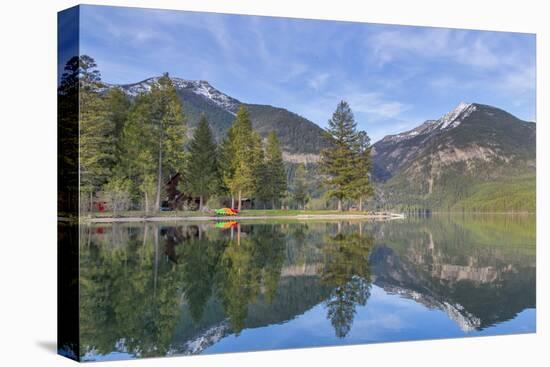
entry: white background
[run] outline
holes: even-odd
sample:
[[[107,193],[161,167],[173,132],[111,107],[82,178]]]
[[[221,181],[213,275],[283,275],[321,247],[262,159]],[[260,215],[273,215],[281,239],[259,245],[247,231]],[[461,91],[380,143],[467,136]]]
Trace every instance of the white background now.
[[[55,355],[56,326],[56,12],[77,4],[76,1],[49,0],[36,2],[8,0],[1,3],[0,24],[0,163],[0,366],[68,366],[76,363]],[[496,365],[501,366],[548,365],[550,342],[548,299],[548,262],[549,217],[545,210],[550,210],[548,190],[549,184],[548,165],[550,132],[546,124],[548,116],[550,50],[549,9],[544,9],[545,1],[472,1],[468,0],[440,1],[414,0],[369,2],[356,0],[319,1],[253,0],[216,1],[208,0],[150,1],[89,1],[95,4],[120,5],[220,12],[373,22],[537,33],[537,158],[537,221],[537,334],[340,347],[141,360],[137,361],[105,362],[101,366],[210,366],[214,365],[243,366],[303,366],[315,364],[321,366],[355,365],[458,366]]]

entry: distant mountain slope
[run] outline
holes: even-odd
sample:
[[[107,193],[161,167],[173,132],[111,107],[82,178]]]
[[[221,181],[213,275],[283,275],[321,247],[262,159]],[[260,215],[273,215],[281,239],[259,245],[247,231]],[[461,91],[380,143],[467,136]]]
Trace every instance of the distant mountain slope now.
[[[520,176],[529,177],[534,181],[536,152],[536,124],[523,121],[500,109],[488,105],[462,103],[456,108],[438,120],[428,121],[414,129],[397,135],[388,136],[375,144],[373,151],[374,179],[382,184],[377,201],[392,205],[418,205],[435,208],[452,208],[456,203],[473,195],[478,184],[502,180]],[[498,192],[492,195],[497,200]],[[530,190],[531,185],[524,185]],[[494,186],[497,191],[500,187]]]
[[[254,127],[264,139],[272,131],[276,132],[281,142],[285,154],[285,160],[295,162],[317,161],[319,152],[327,145],[322,129],[312,122],[300,116],[285,109],[267,105],[247,104],[240,101],[221,92],[212,86],[206,81],[187,80],[179,78],[171,77],[183,106],[191,129],[196,126],[201,113],[205,114],[217,138],[222,138],[233,122],[237,110],[243,104],[248,107]],[[142,93],[148,92],[160,77],[153,77],[137,83],[121,85],[107,84],[109,88],[119,87],[130,97],[134,97]]]
[[[247,104],[250,113],[254,128],[263,136],[267,136],[271,131],[275,130],[279,137],[284,150],[289,153],[296,154],[300,153],[318,155],[322,149],[327,148],[327,143],[324,136],[324,130],[312,122],[296,114],[285,109],[265,105]]]

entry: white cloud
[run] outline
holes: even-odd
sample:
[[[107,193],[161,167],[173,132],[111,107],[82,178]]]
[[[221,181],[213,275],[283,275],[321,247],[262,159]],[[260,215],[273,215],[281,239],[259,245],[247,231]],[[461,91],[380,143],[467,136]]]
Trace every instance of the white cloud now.
[[[535,65],[531,65],[531,66],[523,68],[519,68],[515,70],[504,75],[498,85],[501,90],[505,91],[519,93],[524,93],[534,91],[536,87],[536,69]]]
[[[380,65],[382,65],[401,57],[413,55],[428,55],[437,56],[449,46],[449,30],[429,30],[413,33],[408,31],[404,32],[397,30],[385,31],[377,32],[367,39],[367,46],[372,49],[374,56]]]
[[[366,44],[373,52],[374,58],[380,66],[399,59],[405,59],[415,64],[415,59],[433,61],[444,61],[453,64],[460,64],[471,67],[484,69],[517,65],[521,60],[522,55],[510,52],[505,52],[500,48],[501,44],[506,41],[506,37],[492,32],[459,30],[438,28],[427,28],[414,30],[406,29],[400,30],[386,30],[375,33],[367,38]]]
[[[326,83],[330,77],[331,76],[327,73],[323,73],[316,75],[309,79],[308,82],[308,86],[317,91],[321,89]]]
[[[448,75],[443,75],[445,76],[434,77],[427,81],[428,85],[435,89],[440,90],[458,86],[457,79],[453,77]]]
[[[352,110],[369,115],[373,115],[380,118],[394,118],[402,114],[402,113],[410,108],[410,106],[395,100],[388,99],[382,94],[378,92],[354,92],[349,94],[344,94],[344,98],[351,106]]]

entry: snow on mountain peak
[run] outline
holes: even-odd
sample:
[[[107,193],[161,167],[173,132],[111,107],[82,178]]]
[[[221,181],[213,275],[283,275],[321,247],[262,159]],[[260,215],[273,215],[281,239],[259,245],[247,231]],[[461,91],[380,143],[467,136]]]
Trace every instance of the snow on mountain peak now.
[[[442,130],[448,128],[454,128],[460,125],[461,122],[473,112],[476,110],[476,106],[470,103],[460,102],[458,106],[454,109],[443,116],[438,120],[438,128]]]
[[[400,141],[409,139],[419,135],[421,135],[431,131],[437,127],[437,120],[429,120],[418,126],[413,129],[398,134],[392,135],[388,135],[381,140],[386,142],[390,141],[395,143]]]
[[[169,77],[177,90],[188,90],[209,100],[223,109],[232,114],[235,115],[240,104],[238,100],[230,97],[211,86],[208,81],[202,80],[188,80],[176,77]],[[128,95],[134,97],[140,94],[150,92],[153,85],[157,84],[160,78],[159,76],[153,77],[134,84],[118,85],[106,85],[109,87],[119,87]]]
[[[477,107],[475,104],[463,102],[460,102],[456,108],[447,113],[437,120],[429,120],[411,130],[405,131],[405,132],[393,135],[389,135],[383,138],[382,141],[389,142],[397,142],[409,139],[419,135],[424,135],[432,132],[433,131],[437,131],[454,128],[460,125],[463,120],[469,116],[472,112],[476,111]]]

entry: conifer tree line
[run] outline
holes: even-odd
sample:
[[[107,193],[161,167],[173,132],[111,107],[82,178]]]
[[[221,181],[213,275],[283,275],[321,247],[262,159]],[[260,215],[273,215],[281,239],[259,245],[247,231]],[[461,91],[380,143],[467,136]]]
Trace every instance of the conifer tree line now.
[[[206,205],[208,198],[215,196],[231,197],[231,206],[240,210],[243,198],[258,199],[273,208],[277,205],[287,190],[286,174],[279,141],[274,131],[269,135],[265,144],[258,133],[252,127],[251,119],[245,106],[241,106],[231,127],[222,141],[217,145],[207,118],[203,114],[191,137],[188,137],[188,127],[184,109],[168,74],[162,76],[149,92],[140,94],[131,101],[120,88],[105,88],[99,71],[93,58],[83,55],[68,62],[59,87],[60,91],[73,90],[79,92],[79,169],[81,207],[88,211],[93,211],[94,197],[100,194],[107,199],[113,212],[131,209],[141,209],[147,212],[161,210],[163,200],[166,196],[165,185],[170,178],[179,173],[181,178],[177,189],[188,195],[199,198],[199,209]]]
[[[142,210],[146,213],[160,211],[166,196],[166,183],[177,174],[181,175],[177,190],[198,200],[198,209],[202,211],[211,197],[226,198],[232,208],[240,210],[244,199],[253,199],[257,208],[288,207],[288,201],[291,197],[296,209],[305,209],[311,197],[306,167],[302,164],[296,167],[292,185],[288,185],[288,172],[284,165],[281,147],[276,132],[271,132],[264,141],[254,128],[247,107],[242,105],[236,114],[234,122],[218,144],[209,123],[203,114],[190,137],[185,111],[168,74],[163,74],[150,90],[131,99],[119,88],[108,88],[101,82],[101,75],[94,60],[86,55],[68,61],[59,89],[62,93],[79,93],[79,154],[80,208],[93,212],[94,200],[99,196],[106,200],[114,213],[129,209]],[[329,121],[326,133],[329,147],[321,152],[320,171],[326,199],[336,201],[338,210],[344,210],[344,203],[355,203],[361,211],[364,202],[373,192],[370,176],[370,140],[365,131],[358,131],[351,108],[345,101],[341,101]],[[326,203],[326,209],[335,204]]]

